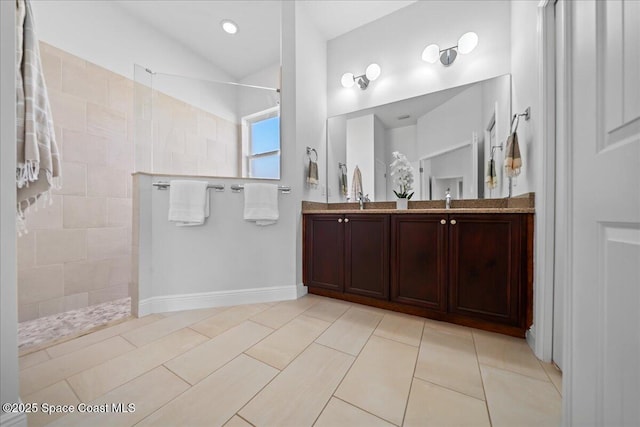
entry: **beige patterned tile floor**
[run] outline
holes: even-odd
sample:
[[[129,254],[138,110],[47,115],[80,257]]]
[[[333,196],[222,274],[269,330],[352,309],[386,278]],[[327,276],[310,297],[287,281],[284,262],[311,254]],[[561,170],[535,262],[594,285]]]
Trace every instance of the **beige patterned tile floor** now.
[[[153,315],[125,322],[26,354],[19,359],[23,401],[74,405],[135,404],[135,412],[117,413],[32,414],[28,419],[30,426],[52,425],[269,426],[395,426],[454,425],[481,426],[560,425],[560,373],[551,366],[539,362],[523,340],[399,314],[308,295],[297,301],[230,307],[182,312],[168,317]]]

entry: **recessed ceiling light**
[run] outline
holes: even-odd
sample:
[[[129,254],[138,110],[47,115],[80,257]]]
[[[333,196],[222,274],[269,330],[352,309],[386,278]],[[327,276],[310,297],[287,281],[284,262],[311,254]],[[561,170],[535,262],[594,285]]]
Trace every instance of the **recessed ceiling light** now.
[[[224,31],[228,33],[229,34],[235,34],[238,32],[238,28],[237,24],[230,20],[226,19],[222,21],[221,20],[221,25]]]

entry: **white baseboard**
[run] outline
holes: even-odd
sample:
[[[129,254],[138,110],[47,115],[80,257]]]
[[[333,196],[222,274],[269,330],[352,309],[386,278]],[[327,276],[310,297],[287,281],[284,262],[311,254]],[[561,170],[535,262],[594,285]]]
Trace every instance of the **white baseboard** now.
[[[138,316],[141,317],[149,314],[224,306],[259,303],[265,302],[289,300],[297,299],[300,291],[298,286],[283,286],[281,287],[256,288],[227,291],[217,291],[201,293],[172,295],[152,297],[140,301],[138,307]]]
[[[0,417],[0,427],[27,427],[27,417],[25,413],[3,413]]]
[[[308,293],[308,287],[301,283],[297,285],[297,298],[300,298]]]
[[[526,331],[526,336],[525,336],[527,343],[535,354],[535,343],[536,339],[535,330],[535,325],[532,325],[529,330]]]

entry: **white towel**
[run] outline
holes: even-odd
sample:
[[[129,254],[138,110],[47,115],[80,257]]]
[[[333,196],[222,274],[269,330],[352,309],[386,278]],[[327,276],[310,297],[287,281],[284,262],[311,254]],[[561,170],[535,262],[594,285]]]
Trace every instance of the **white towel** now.
[[[362,178],[361,173],[359,166],[355,165],[352,181],[351,197],[351,201],[358,201],[359,194],[363,194]]]
[[[178,226],[192,226],[204,224],[205,220],[209,215],[209,197],[207,189],[208,184],[206,181],[170,180],[169,211],[168,217],[169,221],[176,222]]]
[[[17,168],[16,172],[17,192],[17,218],[18,232],[25,231],[24,213],[40,198],[51,203],[50,192],[52,187],[59,188],[61,175],[59,153],[55,138],[54,126],[46,87],[42,70],[39,48],[31,6],[28,0],[17,0],[16,5],[16,29],[17,33],[16,56],[17,63],[16,78]]]
[[[244,220],[255,221],[257,225],[262,225],[260,226],[275,224],[279,218],[278,203],[278,186],[274,184],[251,183],[244,185]]]

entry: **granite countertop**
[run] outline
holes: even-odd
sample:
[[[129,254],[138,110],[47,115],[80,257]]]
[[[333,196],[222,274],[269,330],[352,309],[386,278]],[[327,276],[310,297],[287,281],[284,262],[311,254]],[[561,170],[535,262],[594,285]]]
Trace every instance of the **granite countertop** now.
[[[357,208],[352,209],[311,209],[303,210],[302,214],[387,214],[391,213],[396,214],[462,214],[487,213],[504,214],[527,213],[535,213],[535,208],[462,208],[440,209],[422,209],[414,208],[404,209],[388,208],[378,209],[374,208],[361,210]]]
[[[396,202],[367,202],[364,209],[360,211],[358,203],[336,203],[302,202],[302,214],[386,214],[390,213],[397,214],[472,214],[477,213],[512,214],[535,213],[534,201],[535,197],[534,193],[527,193],[520,196],[510,198],[498,199],[453,200],[451,209],[445,209],[445,202],[441,200],[433,201],[409,201],[409,209],[396,209]]]

